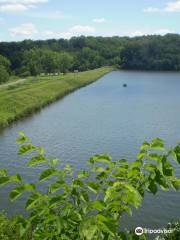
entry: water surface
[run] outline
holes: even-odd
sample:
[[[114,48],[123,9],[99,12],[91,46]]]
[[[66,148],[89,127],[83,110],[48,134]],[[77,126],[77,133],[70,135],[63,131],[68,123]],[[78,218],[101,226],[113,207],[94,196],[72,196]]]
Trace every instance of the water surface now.
[[[161,72],[114,71],[103,77],[98,81],[67,96],[61,100],[47,107],[41,111],[27,118],[17,122],[0,132],[0,167],[9,169],[10,173],[22,172],[26,180],[33,181],[37,176],[39,169],[35,170],[25,168],[25,161],[17,157],[17,148],[15,141],[19,130],[23,131],[32,139],[35,144],[44,146],[48,154],[57,157],[74,166],[76,170],[86,167],[86,160],[94,154],[101,153],[110,153],[114,159],[127,158],[131,161],[134,160],[137,153],[142,142],[157,137],[164,138],[168,146],[175,144],[180,138],[180,73]],[[130,228],[138,226],[153,228],[161,227],[171,220],[180,218],[180,194],[172,191],[168,193],[161,193],[156,196],[147,195],[140,211],[134,212],[133,218],[129,218],[125,217],[122,222],[123,226]],[[7,189],[0,190],[0,209],[5,209],[9,214],[13,214],[22,211],[22,199],[14,206],[7,201]],[[177,166],[176,171],[180,178],[180,168]],[[127,84],[127,88],[121,87],[125,83]]]

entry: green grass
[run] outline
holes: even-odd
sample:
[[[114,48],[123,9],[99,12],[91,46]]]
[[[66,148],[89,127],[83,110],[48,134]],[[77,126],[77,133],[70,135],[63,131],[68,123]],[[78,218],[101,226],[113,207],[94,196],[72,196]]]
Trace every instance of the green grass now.
[[[93,82],[105,74],[113,70],[113,67],[104,67],[99,69],[83,72],[77,74],[69,73],[63,76],[59,76],[37,77],[35,78],[31,77],[26,81],[24,83],[11,86],[6,88],[0,89],[0,127],[8,126],[8,124],[41,108],[56,100],[61,98],[67,94],[77,89],[87,85]]]

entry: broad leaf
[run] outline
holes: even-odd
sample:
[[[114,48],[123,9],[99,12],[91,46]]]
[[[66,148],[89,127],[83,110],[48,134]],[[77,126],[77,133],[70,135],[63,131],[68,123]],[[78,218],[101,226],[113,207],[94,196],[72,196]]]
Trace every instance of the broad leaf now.
[[[58,171],[54,169],[47,169],[43,171],[40,176],[39,180],[42,181],[43,181],[49,178],[58,174]]]
[[[151,143],[151,148],[155,150],[164,150],[164,141],[158,138],[154,139]]]
[[[10,179],[9,177],[3,176],[4,177],[0,177],[0,186],[2,186],[8,183],[9,183]]]
[[[28,163],[29,168],[30,167],[38,165],[43,163],[47,163],[47,161],[43,155],[37,155],[39,156],[32,157]]]
[[[10,200],[13,201],[14,201],[19,197],[21,196],[24,191],[34,191],[35,189],[35,185],[33,184],[26,184],[15,188],[11,191],[9,197],[10,195]]]
[[[19,148],[19,153],[18,151],[19,155],[24,155],[37,149],[31,144],[27,144],[25,145],[24,145]]]

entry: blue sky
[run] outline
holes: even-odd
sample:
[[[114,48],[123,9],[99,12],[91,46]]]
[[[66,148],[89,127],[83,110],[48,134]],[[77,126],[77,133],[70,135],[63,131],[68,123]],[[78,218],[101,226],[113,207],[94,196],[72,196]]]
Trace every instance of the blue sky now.
[[[180,33],[180,0],[0,0],[0,41],[17,41],[25,39],[38,39],[61,38],[69,38],[73,36],[83,35],[104,36],[136,36],[153,34]]]

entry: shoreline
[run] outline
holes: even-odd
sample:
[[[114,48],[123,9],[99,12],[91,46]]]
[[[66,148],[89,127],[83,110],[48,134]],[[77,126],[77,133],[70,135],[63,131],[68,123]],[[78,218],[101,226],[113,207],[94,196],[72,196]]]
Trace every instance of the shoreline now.
[[[74,73],[68,73],[63,76],[59,76],[37,77],[35,81],[31,76],[31,80],[25,82],[20,85],[16,85],[12,87],[0,90],[0,129],[9,126],[11,123],[36,112],[71,93],[96,81],[103,76],[110,72],[116,68],[110,67],[104,67],[93,70],[82,72],[77,73],[77,77]]]

